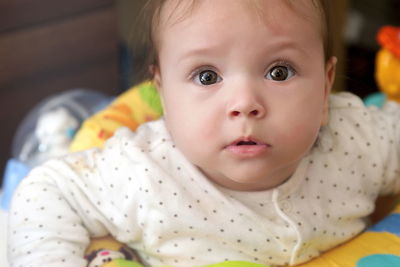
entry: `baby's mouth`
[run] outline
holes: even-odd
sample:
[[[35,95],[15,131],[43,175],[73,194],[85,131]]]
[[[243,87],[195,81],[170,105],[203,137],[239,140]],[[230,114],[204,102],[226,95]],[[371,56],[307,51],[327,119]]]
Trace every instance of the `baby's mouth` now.
[[[257,143],[253,141],[239,141],[239,143],[238,141],[236,145],[235,143],[236,146],[251,145],[257,145]]]
[[[262,142],[250,137],[243,137],[236,140],[224,148],[228,151],[234,155],[238,156],[241,158],[251,158],[256,157],[268,151],[271,146],[269,144]]]
[[[270,147],[270,145],[263,142],[257,140],[251,137],[242,137],[244,138],[240,138],[231,143],[229,146],[265,146]]]

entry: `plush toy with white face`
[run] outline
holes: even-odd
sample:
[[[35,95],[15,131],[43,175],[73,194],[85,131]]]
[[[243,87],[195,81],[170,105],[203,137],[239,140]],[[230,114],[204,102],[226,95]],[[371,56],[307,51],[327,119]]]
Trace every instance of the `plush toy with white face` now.
[[[88,265],[88,267],[100,267],[107,263],[108,263],[116,259],[125,259],[125,255],[118,251],[108,250],[103,249],[105,250],[100,250],[93,252],[95,253],[91,255],[92,259],[90,261]]]

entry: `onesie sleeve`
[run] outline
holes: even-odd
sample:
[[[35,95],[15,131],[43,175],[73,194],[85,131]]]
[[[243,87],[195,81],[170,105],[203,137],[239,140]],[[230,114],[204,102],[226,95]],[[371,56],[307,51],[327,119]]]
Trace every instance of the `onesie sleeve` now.
[[[361,175],[363,187],[369,192],[371,192],[371,196],[394,194],[400,193],[400,104],[390,101],[388,101],[383,108],[371,107],[366,107],[360,98],[350,93],[345,92],[331,95],[330,100],[329,123],[326,128],[330,134],[324,136],[333,136],[330,138],[324,138],[334,143],[325,145],[335,149],[335,155],[342,155],[346,156],[335,159],[339,162],[344,159],[350,168],[356,168]]]
[[[87,264],[84,258],[84,252],[90,240],[89,235],[101,235],[104,230],[100,224],[96,224],[96,213],[93,218],[82,216],[82,210],[91,210],[93,216],[95,210],[80,189],[78,183],[74,181],[73,172],[69,173],[65,162],[55,160],[33,170],[22,182],[15,193],[11,206],[9,217],[8,242],[8,253],[9,261],[12,267],[31,267],[58,266],[83,267]],[[90,234],[87,229],[92,229]]]
[[[383,163],[384,168],[383,171],[383,179],[381,183],[380,195],[397,194],[400,192],[400,123],[400,105],[392,101],[388,101],[381,110],[373,109],[371,111],[373,126],[376,132],[376,138],[382,153],[384,162]]]

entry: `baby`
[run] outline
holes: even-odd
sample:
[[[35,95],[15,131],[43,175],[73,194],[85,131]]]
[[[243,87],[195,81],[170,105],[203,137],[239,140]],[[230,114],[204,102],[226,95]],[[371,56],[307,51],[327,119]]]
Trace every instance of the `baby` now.
[[[110,235],[135,250],[146,265],[196,266],[231,260],[246,261],[275,266],[293,265],[305,262],[359,234],[367,226],[366,218],[374,209],[374,203],[378,195],[400,192],[398,106],[389,104],[386,110],[366,109],[358,98],[348,93],[329,95],[334,80],[336,59],[330,53],[327,1],[307,0],[149,0],[148,8],[152,13],[151,37],[154,54],[151,71],[162,100],[165,114],[163,119],[145,124],[134,133],[123,127],[106,144],[103,150],[94,149],[52,160],[33,170],[20,186],[14,197],[10,213],[9,256],[12,267],[72,266],[87,266],[83,254],[91,238]]]

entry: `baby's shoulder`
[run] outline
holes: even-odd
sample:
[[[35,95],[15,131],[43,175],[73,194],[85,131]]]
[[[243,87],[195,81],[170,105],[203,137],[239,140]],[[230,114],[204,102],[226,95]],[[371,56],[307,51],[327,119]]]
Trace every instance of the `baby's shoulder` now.
[[[349,109],[347,110],[356,109],[367,109],[367,108],[364,104],[361,98],[349,92],[340,92],[338,93],[332,93],[329,97],[329,106],[331,113],[332,111],[334,112],[338,110],[343,110]]]
[[[108,172],[111,169],[123,169],[124,166],[131,169],[138,165],[144,164],[150,160],[153,156],[152,151],[156,150],[160,143],[166,143],[170,140],[164,125],[163,119],[153,122],[145,123],[135,131],[123,126],[117,130],[112,137],[107,140],[103,148],[96,147],[81,151],[71,153],[52,162],[49,164],[62,164],[68,167],[72,167],[73,171],[80,173],[82,169],[75,166],[81,165],[96,171],[98,173]]]
[[[386,151],[391,146],[389,141],[393,139],[397,131],[395,125],[400,117],[400,106],[388,108],[367,107],[359,97],[351,93],[343,92],[332,94],[329,99],[329,120],[327,125],[323,126],[319,137],[320,143],[325,144],[330,147],[342,147],[348,154],[349,148],[353,149],[361,154],[365,153],[370,154],[378,150]]]
[[[357,96],[351,93],[347,92],[341,92],[330,95],[329,102],[329,123],[331,127],[339,124],[342,128],[343,125],[353,126],[356,128],[360,128],[360,126],[375,127],[376,120],[381,120],[383,115],[383,117],[387,117],[384,111],[376,107],[369,107],[365,106],[364,102]]]
[[[163,119],[158,120],[149,122],[143,124],[135,131],[133,131],[127,127],[122,127],[118,129],[115,133],[106,143],[103,150],[106,151],[113,147],[117,147],[121,148],[129,146],[130,148],[149,149],[153,148],[159,144],[167,141],[171,141],[170,136],[166,128],[165,123]]]
[[[330,95],[329,102],[329,123],[331,127],[338,124],[342,127],[345,123],[350,126],[355,126],[355,129],[365,126],[374,129],[380,129],[387,128],[394,123],[397,124],[397,122],[400,117],[400,105],[392,101],[388,101],[381,109],[375,106],[365,106],[364,102],[357,96],[348,92],[342,92]]]

